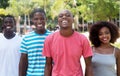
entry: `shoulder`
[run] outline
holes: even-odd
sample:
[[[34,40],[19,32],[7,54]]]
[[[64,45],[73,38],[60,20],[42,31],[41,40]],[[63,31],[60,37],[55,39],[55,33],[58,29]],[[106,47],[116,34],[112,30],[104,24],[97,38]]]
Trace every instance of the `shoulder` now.
[[[22,36],[22,42],[29,42],[31,40],[35,39],[36,36],[35,32],[30,32],[30,33],[23,35]]]
[[[48,30],[46,30],[46,34],[45,32],[44,36],[48,36],[48,35],[52,34],[52,32]]]
[[[120,49],[119,48],[115,48],[115,54],[117,58],[120,58]]]
[[[88,40],[88,38],[83,34],[75,31],[75,33],[78,39],[79,38],[81,40]]]
[[[33,31],[31,32],[30,32],[22,36],[22,38],[25,38],[30,37],[35,35],[35,32]]]
[[[18,39],[23,39],[21,38],[23,37],[18,34],[17,34],[14,36]]]
[[[75,34],[81,37],[85,37],[85,35],[79,32],[75,31]]]
[[[46,30],[46,33],[51,34],[52,32],[50,30]]]
[[[0,33],[0,35],[3,35],[3,33]]]
[[[50,34],[46,37],[48,38],[52,38],[58,35],[60,33],[58,32],[54,32]]]
[[[3,37],[3,33],[0,33],[0,37]]]
[[[58,38],[59,34],[59,32],[54,32],[50,34],[46,37],[46,41],[53,41],[54,39]]]

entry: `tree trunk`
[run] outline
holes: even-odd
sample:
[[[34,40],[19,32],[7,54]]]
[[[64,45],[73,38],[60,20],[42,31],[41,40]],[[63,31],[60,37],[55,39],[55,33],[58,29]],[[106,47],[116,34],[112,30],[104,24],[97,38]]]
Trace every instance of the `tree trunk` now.
[[[22,17],[18,16],[16,20],[16,31],[19,35],[20,33],[20,18]]]
[[[75,20],[74,23],[74,29],[78,31],[78,23],[79,25],[78,20],[78,15],[75,15],[74,20]]]
[[[27,30],[26,18],[26,13],[24,16],[24,29],[23,34],[26,34]]]

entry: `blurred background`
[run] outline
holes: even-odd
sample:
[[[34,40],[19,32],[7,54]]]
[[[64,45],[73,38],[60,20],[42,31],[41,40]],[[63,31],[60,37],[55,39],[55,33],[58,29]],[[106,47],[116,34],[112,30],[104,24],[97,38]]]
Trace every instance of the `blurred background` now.
[[[30,12],[35,8],[43,8],[45,11],[47,15],[47,21],[46,28],[47,28],[52,31],[54,31],[58,29],[57,20],[57,16],[60,11],[64,9],[69,9],[73,13],[75,21],[74,20],[73,28],[78,31],[82,32],[89,31],[89,29],[93,23],[97,22],[95,21],[103,20],[110,21],[114,23],[120,28],[120,0],[0,0],[0,28],[1,26],[1,21],[3,16],[9,14],[14,15],[17,22],[16,29],[17,33],[21,34],[22,35],[27,33],[31,31],[35,28],[31,21],[30,16]],[[1,28],[0,31],[2,32]]]

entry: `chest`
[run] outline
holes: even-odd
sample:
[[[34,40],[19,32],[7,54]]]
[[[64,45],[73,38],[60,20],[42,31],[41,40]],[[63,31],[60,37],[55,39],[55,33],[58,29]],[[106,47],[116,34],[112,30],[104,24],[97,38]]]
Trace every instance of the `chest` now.
[[[52,46],[51,50],[52,48],[52,54],[58,56],[62,56],[75,57],[75,56],[80,57],[82,54],[82,49],[83,51],[82,46],[82,44],[78,41],[80,40],[74,40],[66,39],[62,39],[62,40],[58,38],[59,39],[54,40],[51,44]]]
[[[106,66],[114,66],[116,63],[116,59],[114,55],[115,54],[110,54],[104,55],[106,54],[101,54],[95,53],[92,58],[92,63],[97,66],[97,65],[101,66],[105,65]]]
[[[21,44],[20,40],[4,40],[0,39],[0,54],[4,56],[9,56],[18,55],[19,54],[20,46],[20,42]]]

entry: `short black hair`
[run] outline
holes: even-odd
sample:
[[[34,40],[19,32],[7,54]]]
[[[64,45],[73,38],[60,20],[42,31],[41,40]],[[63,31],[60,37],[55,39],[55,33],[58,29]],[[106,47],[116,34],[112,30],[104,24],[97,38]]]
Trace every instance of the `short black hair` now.
[[[13,19],[16,25],[16,21],[13,15],[6,15],[3,17],[3,21],[1,22],[4,22],[5,18],[10,17],[8,18],[13,18]]]
[[[39,8],[34,8],[30,15],[31,18],[33,18],[34,14],[37,12],[43,13],[45,16],[46,18],[46,14],[44,10],[45,9]]]
[[[119,30],[117,26],[117,25],[114,24],[110,22],[104,21],[100,21],[96,23],[92,25],[92,26],[89,33],[89,38],[91,42],[95,47],[99,47],[101,44],[101,43],[99,39],[99,32],[102,27],[106,27],[110,30],[111,38],[110,42],[113,43],[114,43],[119,36]]]

